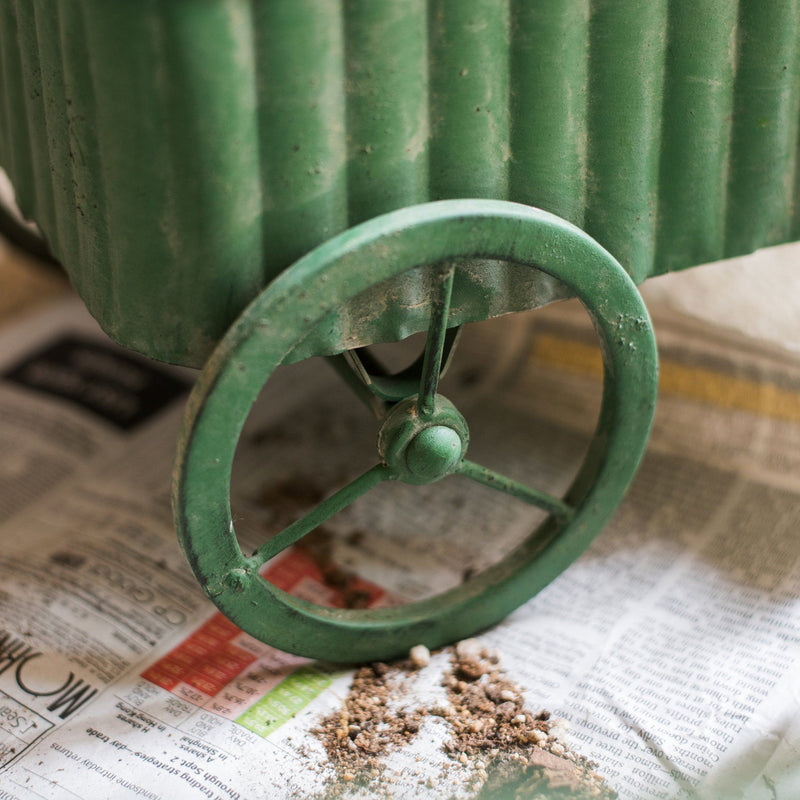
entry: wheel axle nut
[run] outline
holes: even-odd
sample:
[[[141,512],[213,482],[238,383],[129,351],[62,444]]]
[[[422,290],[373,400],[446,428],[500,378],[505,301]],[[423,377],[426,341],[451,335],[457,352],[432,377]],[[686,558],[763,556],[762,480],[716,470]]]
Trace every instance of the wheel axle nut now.
[[[444,425],[434,425],[423,429],[415,436],[409,444],[406,451],[406,464],[408,469],[412,474],[421,479],[432,480],[447,474],[458,462],[462,455],[462,442],[460,436],[454,429]]]

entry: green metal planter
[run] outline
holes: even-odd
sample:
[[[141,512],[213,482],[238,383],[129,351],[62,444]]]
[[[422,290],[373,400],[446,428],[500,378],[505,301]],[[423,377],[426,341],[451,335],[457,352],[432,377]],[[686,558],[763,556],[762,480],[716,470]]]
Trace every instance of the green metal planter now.
[[[420,642],[435,646],[490,625],[553,579],[589,544],[623,496],[644,448],[654,407],[657,369],[652,331],[635,286],[649,276],[799,238],[797,161],[800,108],[800,13],[790,0],[575,0],[72,0],[0,0],[0,163],[11,176],[23,211],[37,223],[92,313],[114,339],[157,360],[205,367],[190,404],[175,466],[175,524],[194,571],[216,604],[246,631],[287,650],[337,660],[384,658]],[[332,610],[291,598],[259,577],[266,560],[383,480],[423,484],[451,475],[475,481],[547,510],[550,518],[513,553],[462,586],[429,601],[380,612]],[[606,379],[598,430],[577,478],[565,497],[553,497],[470,461],[468,421],[438,390],[439,376],[461,325],[575,295],[585,304],[603,344]],[[234,449],[252,401],[277,366],[313,355],[328,356],[379,420],[375,466],[248,556],[242,554],[232,527],[228,487]],[[360,348],[428,330],[427,346],[418,363],[400,375],[383,375]]]

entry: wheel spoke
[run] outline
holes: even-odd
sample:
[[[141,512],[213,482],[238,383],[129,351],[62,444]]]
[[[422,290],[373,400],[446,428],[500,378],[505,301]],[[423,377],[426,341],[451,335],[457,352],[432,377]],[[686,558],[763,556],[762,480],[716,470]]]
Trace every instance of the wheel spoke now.
[[[419,391],[419,410],[421,415],[432,414],[435,406],[435,398],[440,377],[447,332],[447,323],[449,315],[455,271],[455,264],[451,264],[439,269],[435,272],[436,291],[431,303],[431,320],[424,355]]]
[[[382,419],[386,412],[385,403],[396,403],[418,392],[424,367],[425,354],[424,352],[409,366],[394,374],[390,374],[382,362],[365,348],[359,348],[325,358],[329,363],[378,419]],[[460,337],[461,326],[446,329],[440,359],[439,376],[443,376],[448,368]]]
[[[377,485],[391,477],[391,471],[384,465],[379,463],[323,501],[309,512],[293,522],[259,548],[250,559],[253,568],[257,569],[287,547],[293,544]]]
[[[367,407],[377,419],[382,419],[385,415],[386,409],[382,397],[374,391],[371,377],[365,368],[359,354],[355,351],[346,351],[337,355],[329,356],[325,359],[357,396]]]
[[[460,475],[469,478],[490,488],[506,493],[531,505],[537,506],[554,516],[567,522],[574,514],[576,510],[557,497],[525,485],[511,479],[506,476],[470,461],[464,460],[456,472]]]
[[[379,397],[390,402],[397,402],[417,393],[419,389],[424,362],[424,353],[410,365],[400,372],[393,375],[370,373],[369,378],[372,391]],[[444,342],[440,376],[444,375],[450,362],[461,332],[461,326],[447,329]]]

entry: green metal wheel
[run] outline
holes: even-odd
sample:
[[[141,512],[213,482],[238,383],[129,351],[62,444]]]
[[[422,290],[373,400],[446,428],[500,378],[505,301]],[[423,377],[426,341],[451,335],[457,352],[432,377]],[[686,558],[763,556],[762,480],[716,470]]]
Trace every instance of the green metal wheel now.
[[[644,452],[655,404],[658,360],[648,314],[633,282],[612,256],[576,227],[546,212],[504,201],[458,200],[424,204],[383,215],[340,234],[295,263],[265,289],[235,323],[209,360],[191,397],[179,445],[173,491],[175,519],[180,541],[198,579],[217,606],[244,631],[280,649],[329,661],[352,662],[396,657],[420,642],[432,648],[468,636],[495,623],[539,591],[583,552],[621,500]],[[594,322],[602,347],[605,371],[602,405],[595,434],[571,488],[560,498],[518,482],[467,459],[469,436],[466,420],[438,390],[441,367],[453,342],[448,320],[455,261],[474,258],[508,261],[553,275],[580,299]],[[274,369],[335,309],[361,295],[366,289],[421,265],[436,265],[427,342],[413,379],[407,373],[391,379],[370,378],[365,365],[353,352],[333,358],[354,368],[350,382],[381,417],[375,465],[248,555],[242,553],[232,523],[229,487],[235,447],[252,404]],[[424,485],[450,475],[483,484],[546,510],[548,518],[500,562],[458,586],[426,600],[397,607],[367,610],[330,609],[291,596],[266,581],[258,572],[267,561],[384,480]]]

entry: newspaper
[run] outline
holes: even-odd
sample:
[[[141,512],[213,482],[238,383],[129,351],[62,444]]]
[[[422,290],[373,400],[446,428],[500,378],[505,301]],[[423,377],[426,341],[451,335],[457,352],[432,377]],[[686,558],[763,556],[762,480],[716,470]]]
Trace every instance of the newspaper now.
[[[135,358],[106,341],[76,301],[60,302],[0,333],[0,543],[0,800],[201,800],[254,800],[313,796],[333,774],[315,729],[322,717],[340,708],[354,671],[282,653],[240,632],[215,610],[195,583],[173,536],[169,506],[169,473],[190,374]],[[541,593],[478,639],[501,652],[502,666],[525,691],[528,704],[568,721],[567,739],[626,800],[685,798],[769,800],[800,797],[800,448],[800,365],[797,360],[670,320],[662,327],[662,394],[651,445],[635,483],[613,520],[582,557]],[[471,457],[552,492],[563,491],[580,463],[598,408],[600,365],[591,334],[568,306],[488,323],[459,344],[465,359],[447,378],[472,429]],[[458,583],[512,548],[540,520],[540,512],[454,478],[427,487],[383,486],[330,521],[326,546],[336,562],[360,576],[360,588],[373,605],[421,598]],[[271,382],[242,435],[232,486],[237,531],[253,542],[285,523],[280,497],[309,500],[348,478],[365,452],[374,452],[374,424],[326,365],[311,361],[289,368]],[[446,730],[430,715],[413,746],[385,757],[384,777],[394,798],[469,796],[457,769],[442,783]],[[323,603],[337,603],[336,592],[303,553],[293,549],[271,567],[270,577],[284,588]],[[403,702],[430,703],[446,660],[440,653]]]

